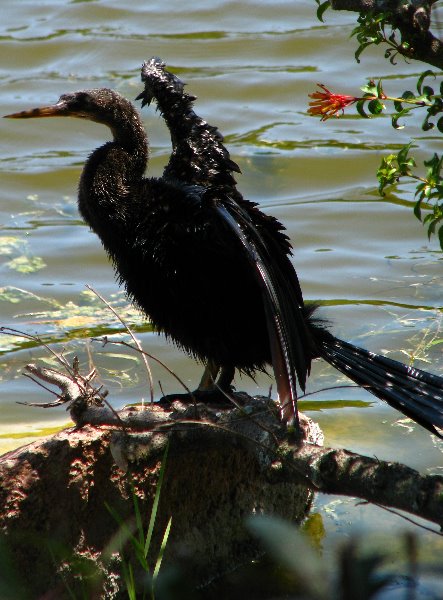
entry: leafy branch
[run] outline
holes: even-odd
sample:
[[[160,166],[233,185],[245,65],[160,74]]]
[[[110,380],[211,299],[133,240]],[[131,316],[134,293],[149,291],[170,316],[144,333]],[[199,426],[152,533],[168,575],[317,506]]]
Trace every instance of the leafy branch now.
[[[371,45],[386,45],[385,57],[394,65],[397,56],[401,55],[409,60],[414,59],[428,64],[439,69],[443,69],[443,45],[439,38],[431,32],[435,13],[433,9],[438,0],[329,0],[325,1],[315,0],[318,6],[317,13],[319,20],[323,22],[323,15],[327,9],[352,11],[358,13],[357,24],[351,35],[357,39],[358,47],[355,54],[358,62],[362,52]]]
[[[421,127],[426,132],[434,129],[443,134],[443,80],[436,91],[429,85],[425,84],[425,79],[436,76],[432,70],[425,70],[418,79],[416,85],[417,93],[407,90],[399,97],[390,96],[385,93],[381,79],[376,83],[371,80],[361,88],[363,95],[355,96],[333,93],[320,83],[320,89],[308,95],[312,100],[309,104],[308,114],[320,116],[322,121],[344,113],[344,109],[354,104],[360,116],[366,118],[379,115],[386,110],[386,103],[391,102],[394,110],[391,115],[392,125],[395,129],[402,129],[404,119],[410,116],[412,112],[420,109],[426,111]],[[350,36],[356,38],[359,45],[355,53],[355,58],[359,63],[361,54],[368,46],[384,44],[388,46],[384,55],[394,66],[397,55],[414,58],[415,47],[407,39],[406,17],[410,18],[416,30],[410,39],[414,39],[418,32],[428,32],[429,24],[424,17],[429,18],[432,2],[425,6],[415,2],[414,14],[406,15],[407,4],[391,2],[389,10],[363,10],[364,5],[355,0],[329,0],[325,2],[315,0],[318,6],[317,15],[322,22],[324,13],[328,8],[360,10],[356,25]],[[406,177],[416,181],[414,215],[427,226],[428,238],[437,233],[443,250],[443,208],[441,202],[443,198],[443,179],[442,174],[443,158],[436,154],[431,158],[423,162],[425,174],[419,175],[414,171],[417,166],[414,157],[409,154],[413,145],[412,141],[395,154],[391,154],[383,158],[377,173],[380,194],[383,196],[387,187],[398,183],[400,179]],[[429,212],[425,215],[421,214],[423,209]],[[378,6],[386,4],[381,2]]]
[[[414,208],[414,215],[427,226],[428,239],[436,233],[437,225],[443,221],[443,208],[440,202],[443,197],[443,178],[441,173],[443,164],[443,156],[439,157],[436,153],[429,161],[424,161],[424,165],[427,169],[426,177],[420,177],[413,173],[411,169],[416,166],[414,158],[407,156],[413,143],[411,142],[400,150],[398,154],[391,154],[383,158],[376,175],[379,181],[379,193],[384,194],[385,187],[396,183],[403,175],[419,181],[415,193],[416,201]],[[438,228],[439,243],[443,250],[443,225]],[[430,212],[423,217],[422,210],[424,205]]]
[[[382,12],[368,11],[370,12],[360,14],[357,20],[358,24],[351,33],[351,37],[355,37],[359,45],[355,53],[356,62],[360,62],[360,56],[365,49],[372,45],[376,45],[385,44],[389,46],[384,55],[393,64],[395,64],[395,60],[398,54],[408,56],[410,49],[410,44],[406,41],[400,42],[396,31],[392,26],[392,13],[388,12]],[[385,31],[390,26],[390,32]]]

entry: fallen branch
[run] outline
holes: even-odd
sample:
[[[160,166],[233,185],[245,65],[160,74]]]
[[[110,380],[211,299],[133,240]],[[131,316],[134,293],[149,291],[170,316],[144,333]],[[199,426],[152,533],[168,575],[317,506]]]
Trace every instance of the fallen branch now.
[[[192,434],[197,445],[204,449],[205,430],[212,429],[213,433],[228,436],[228,444],[241,437],[257,445],[256,449],[273,467],[273,477],[282,482],[305,482],[313,489],[326,493],[356,497],[368,502],[404,511],[443,526],[443,477],[435,475],[421,475],[416,471],[400,463],[383,461],[341,449],[322,448],[322,436],[309,419],[304,418],[304,439],[311,442],[295,445],[279,418],[276,405],[267,398],[252,398],[245,394],[234,394],[235,406],[215,406],[199,403],[187,404],[177,401],[167,406],[131,407],[117,413],[109,404],[103,407],[103,396],[91,386],[94,371],[82,377],[75,368],[76,377],[50,369],[27,365],[26,370],[34,376],[59,387],[63,393],[58,399],[69,404],[72,419],[77,427],[88,425],[123,428],[123,435],[114,435],[112,447],[117,464],[124,469],[141,453],[133,448],[148,448],[154,432],[172,436],[179,430],[183,439]]]
[[[294,451],[289,463],[298,473],[302,473],[315,485],[316,489],[324,493],[356,497],[370,503],[398,509],[430,521],[442,527],[443,523],[443,477],[438,475],[421,475],[415,470],[401,463],[380,460],[351,452],[345,449],[331,449],[306,444]]]

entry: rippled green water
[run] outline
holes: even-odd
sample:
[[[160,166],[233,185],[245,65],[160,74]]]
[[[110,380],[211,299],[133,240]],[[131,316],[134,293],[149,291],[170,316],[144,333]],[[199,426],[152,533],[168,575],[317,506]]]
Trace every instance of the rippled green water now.
[[[374,173],[382,155],[403,145],[412,136],[425,139],[425,134],[413,126],[396,133],[385,117],[366,122],[351,116],[322,123],[306,115],[307,97],[318,81],[345,93],[356,93],[367,77],[384,77],[392,95],[411,86],[421,66],[401,64],[396,68],[384,62],[379,51],[367,52],[360,66],[353,61],[353,44],[348,38],[353,25],[352,15],[328,13],[325,25],[316,22],[314,1],[194,2],[132,0],[126,8],[117,0],[76,1],[46,0],[39,2],[3,2],[0,41],[1,114],[55,101],[61,93],[82,88],[108,86],[133,99],[140,90],[139,70],[142,60],[159,54],[198,97],[197,112],[221,128],[234,159],[243,170],[238,182],[244,194],[285,222],[295,249],[294,259],[306,298],[323,302],[322,314],[334,322],[334,331],[342,337],[407,361],[407,352],[418,356],[415,365],[442,372],[441,345],[426,346],[440,335],[441,255],[435,242],[427,243],[421,224],[410,215],[414,190],[406,185],[382,199],[378,196]],[[68,357],[78,354],[84,367],[93,359],[116,407],[148,396],[144,372],[135,359],[120,349],[86,342],[92,336],[120,329],[113,316],[85,291],[85,282],[113,301],[131,322],[142,327],[141,342],[184,378],[191,388],[198,380],[200,367],[155,334],[132,312],[124,313],[125,302],[114,281],[113,273],[96,237],[80,222],[76,207],[76,184],[87,153],[107,139],[108,132],[97,124],[67,120],[2,121],[0,229],[0,324],[42,334],[63,342]],[[361,390],[337,390],[315,395],[306,406],[324,429],[327,443],[387,458],[403,460],[413,467],[438,471],[443,462],[442,449],[425,431],[399,420],[399,415]],[[63,408],[44,411],[15,404],[17,400],[47,401],[48,394],[21,376],[24,363],[48,359],[45,348],[0,336],[0,403],[0,449],[7,449],[52,426],[67,422]],[[151,173],[160,174],[169,152],[169,138],[158,115],[152,107],[143,111],[152,149]],[[329,366],[317,364],[308,391],[330,386],[341,380]],[[244,379],[236,383],[251,392],[267,392],[271,380],[261,377],[257,383]],[[161,379],[165,392],[177,389],[177,384],[155,366],[155,380]],[[428,140],[429,153],[438,149]]]

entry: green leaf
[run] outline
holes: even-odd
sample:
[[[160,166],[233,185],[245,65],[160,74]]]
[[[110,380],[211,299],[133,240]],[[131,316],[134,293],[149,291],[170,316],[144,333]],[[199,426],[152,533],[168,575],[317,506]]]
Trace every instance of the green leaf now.
[[[377,85],[377,95],[379,99],[383,99],[385,95],[383,89],[382,84],[382,80],[380,79]]]
[[[423,220],[423,224],[427,224],[435,220],[433,214],[427,214],[424,218]]]
[[[419,221],[422,221],[421,208],[422,197],[415,203],[414,207],[413,212],[416,217]]]
[[[439,243],[442,250],[443,250],[443,226],[439,228],[438,233]]]
[[[172,517],[170,517],[165,530],[162,540],[159,552],[154,569],[152,579],[152,591],[154,591],[155,584],[160,570],[163,557],[166,547],[169,536],[172,523]]]
[[[398,179],[400,174],[397,168],[393,163],[397,160],[397,156],[393,154],[383,158],[380,166],[377,172],[377,178],[379,182],[379,186],[378,190],[380,195],[384,196],[384,188],[389,185],[396,183]]]
[[[421,74],[417,82],[417,90],[420,96],[421,94],[422,96],[422,87],[424,79],[429,76],[433,76],[435,80],[436,75],[435,74],[432,70],[427,70]]]
[[[137,596],[136,585],[132,567],[131,563],[127,563],[123,560],[122,565],[123,575],[126,587],[127,592],[130,600],[137,600]]]
[[[356,107],[357,111],[362,117],[366,118],[370,118],[368,114],[365,112],[364,107],[366,101],[363,99],[361,100],[360,100],[356,103]]]
[[[375,100],[371,100],[368,104],[368,109],[371,114],[377,115],[383,112],[384,106],[378,99],[373,99]]]
[[[367,96],[373,97],[378,95],[377,88],[377,87],[374,81],[370,80],[369,79],[368,83],[360,88]]]
[[[405,163],[407,159],[408,154],[412,144],[412,141],[409,143],[400,150],[397,155],[397,159],[398,163]]]
[[[402,98],[410,100],[411,99],[415,99],[415,94],[409,90],[405,90],[407,91],[403,92],[402,97],[401,95]]]
[[[301,527],[303,534],[307,536],[313,547],[320,552],[322,551],[324,540],[326,536],[326,532],[321,513],[310,513],[309,517],[306,519]],[[315,402],[311,402],[310,404],[315,404]]]
[[[397,64],[395,59],[398,55],[398,52],[393,50],[392,48],[385,53],[385,57],[388,58],[390,63],[395,66]]]
[[[428,228],[427,235],[428,235],[428,239],[429,241],[431,237],[435,232],[435,228],[437,224],[437,220],[433,219],[430,224]]]
[[[432,123],[428,120],[431,115],[428,114],[424,120],[422,124],[422,130],[424,131],[428,131],[434,128],[434,124]]]
[[[423,93],[422,95],[427,99],[434,95],[434,89],[429,86],[424,86],[423,89]]]
[[[400,125],[398,122],[400,118],[408,116],[412,108],[408,107],[403,109],[400,112],[396,113],[392,116],[392,126],[396,129],[403,129],[405,125]]]
[[[330,1],[328,0],[320,4],[320,0],[316,0],[318,5],[317,13],[317,17],[322,23],[323,21],[323,16],[325,12],[329,7],[330,9]]]
[[[123,520],[117,511],[110,505],[105,501],[105,506],[111,515],[115,520],[119,526],[120,530],[119,534],[125,540],[130,539],[132,543],[137,541],[133,534],[133,530],[135,529],[135,525],[130,521],[127,522]],[[121,546],[125,545],[122,541]]]
[[[365,49],[373,43],[374,42],[371,41],[367,42],[360,44],[355,53],[355,58],[358,64],[359,62],[360,64],[360,56]]]
[[[404,125],[399,125],[398,123],[398,119],[400,118],[402,111],[399,113],[393,115],[391,121],[392,123],[392,127],[399,130],[404,128]]]
[[[264,546],[272,560],[277,564],[282,566],[289,571],[297,582],[298,588],[302,596],[317,599],[330,597],[327,580],[325,576],[325,566],[322,557],[318,555],[309,543],[308,539],[296,528],[291,524],[277,517],[258,515],[246,519],[246,525],[253,535],[257,537]]]

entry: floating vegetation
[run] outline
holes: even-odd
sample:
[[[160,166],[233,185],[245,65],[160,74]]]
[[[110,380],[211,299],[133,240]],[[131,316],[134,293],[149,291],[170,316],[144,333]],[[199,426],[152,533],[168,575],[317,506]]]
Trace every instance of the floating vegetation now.
[[[63,303],[49,297],[40,296],[27,290],[11,286],[0,287],[0,302],[8,302],[19,306],[32,300],[32,305],[36,308],[40,305],[41,309],[30,312],[17,312],[15,319],[26,320],[28,325],[32,324],[33,330],[38,330],[47,343],[57,342],[111,334],[123,329],[120,322],[115,319],[107,306],[90,290],[82,291],[76,299]],[[136,308],[129,304],[122,290],[110,296],[109,303],[118,313],[136,331],[152,331],[151,324],[140,313]],[[5,334],[0,337],[0,353],[37,345],[20,337]]]
[[[21,238],[16,236],[0,236],[0,255],[7,256],[14,256],[6,264],[7,267],[20,273],[25,274],[32,273],[46,267],[46,264],[41,257],[35,256],[30,252],[27,242]]]
[[[24,255],[17,257],[6,263],[6,266],[20,273],[27,274],[40,270],[46,267],[46,264],[41,257],[33,256],[29,256]]]

